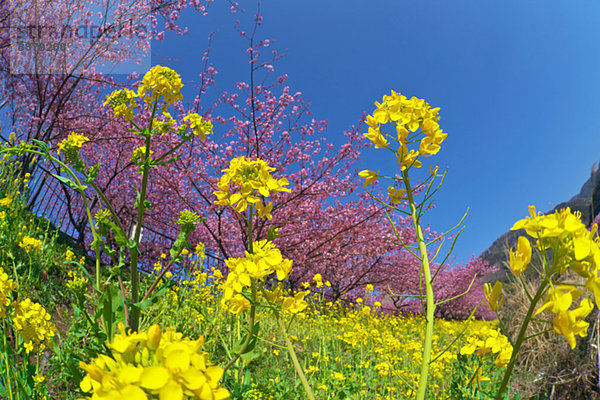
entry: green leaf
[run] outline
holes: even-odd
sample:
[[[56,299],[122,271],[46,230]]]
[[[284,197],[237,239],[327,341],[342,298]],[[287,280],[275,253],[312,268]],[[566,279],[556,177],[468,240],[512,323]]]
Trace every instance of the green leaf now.
[[[86,189],[87,189],[87,187],[83,185],[81,187],[77,185],[70,179],[66,177],[55,174],[52,173],[51,175],[66,185],[70,188],[77,191],[82,191]]]
[[[252,334],[252,337],[248,345],[245,350],[240,354],[242,355],[252,352],[255,348],[258,337],[259,327],[260,329],[260,324],[258,321],[254,326]],[[236,353],[240,352],[245,341],[247,336],[243,335],[240,341],[234,346],[233,351]]]
[[[49,155],[50,152],[49,147],[45,142],[35,139],[32,139],[32,142],[36,144],[40,149],[41,151],[47,155]]]
[[[131,305],[136,307],[143,311],[146,311],[152,304],[153,303],[151,298],[149,298],[142,302],[131,303]]]

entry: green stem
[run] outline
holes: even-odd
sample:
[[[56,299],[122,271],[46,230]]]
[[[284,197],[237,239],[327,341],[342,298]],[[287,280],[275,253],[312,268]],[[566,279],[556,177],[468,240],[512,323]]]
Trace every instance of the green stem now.
[[[314,394],[313,394],[309,384],[303,371],[302,367],[301,367],[294,349],[282,320],[276,312],[275,316],[280,329],[285,340],[286,346],[289,353],[292,359],[293,364],[295,369],[298,374],[306,393],[309,400],[315,400]]]
[[[138,206],[138,211],[136,223],[133,240],[133,248],[131,252],[131,299],[132,303],[130,315],[130,328],[134,331],[138,331],[139,325],[140,309],[135,305],[133,305],[139,301],[139,273],[138,268],[139,244],[144,213],[144,204],[145,202],[149,176],[149,167],[148,165],[150,153],[150,146],[151,136],[146,136],[146,149],[145,160],[142,175],[142,184],[140,192],[140,196]]]
[[[530,321],[531,321],[533,313],[546,288],[546,287],[550,279],[546,276],[539,287],[532,300],[516,341],[514,345],[512,354],[503,378],[501,385],[497,394],[494,400],[501,400],[508,386],[509,381],[516,362],[519,351],[522,344],[527,338],[526,333]]]
[[[432,283],[430,266],[425,242],[419,220],[407,170],[403,170],[402,173],[408,201],[410,206],[411,216],[417,237],[417,241],[419,246],[419,251],[421,255],[421,273],[425,284],[426,294],[426,325],[425,336],[423,344],[423,357],[421,366],[419,384],[417,392],[417,400],[423,400],[426,396],[429,370],[432,350],[432,346],[434,327],[434,318],[435,306]]]
[[[10,374],[12,370],[10,367],[8,363],[8,348],[6,338],[7,333],[6,330],[6,324],[5,319],[3,319],[2,323],[3,349],[3,356],[5,363],[6,366],[7,380],[5,381],[8,387],[8,389],[9,395],[11,400],[14,398],[12,392],[12,386],[11,381]]]
[[[249,327],[247,335],[245,340],[240,349],[232,359],[225,365],[223,374],[232,366],[245,351],[249,345],[252,338],[254,334],[254,327],[256,315],[256,289],[254,279],[251,284],[252,288],[252,298],[250,312],[250,316]]]

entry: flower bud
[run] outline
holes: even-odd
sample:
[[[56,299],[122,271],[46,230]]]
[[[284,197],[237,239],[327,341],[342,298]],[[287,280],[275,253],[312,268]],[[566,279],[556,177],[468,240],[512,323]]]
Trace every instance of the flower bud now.
[[[154,324],[147,330],[148,339],[147,346],[152,350],[156,350],[158,347],[161,337],[161,330],[159,325],[158,324]]]

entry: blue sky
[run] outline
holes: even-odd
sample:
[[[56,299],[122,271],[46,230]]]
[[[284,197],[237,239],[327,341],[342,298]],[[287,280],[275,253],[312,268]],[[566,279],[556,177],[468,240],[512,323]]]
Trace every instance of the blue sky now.
[[[592,164],[600,159],[600,54],[598,50],[600,3],[592,0],[483,2],[477,1],[354,1],[312,0],[294,1],[266,0],[260,5],[263,21],[256,38],[272,40],[271,48],[288,54],[276,64],[276,74],[288,74],[292,92],[302,91],[304,100],[311,102],[314,119],[328,119],[327,138],[335,144],[342,143],[344,130],[358,121],[363,111],[372,112],[373,103],[392,90],[425,99],[433,106],[441,108],[441,126],[448,136],[439,154],[426,160],[449,168],[446,180],[437,197],[436,208],[425,215],[424,221],[437,231],[447,230],[458,222],[469,206],[466,227],[455,248],[456,261],[462,262],[484,250],[516,221],[528,215],[527,206],[533,204],[541,211],[546,211],[576,194],[589,175]],[[233,30],[234,21],[239,18],[242,28],[250,30],[257,3],[242,1],[246,13],[230,14],[227,1],[217,0],[205,18],[194,12],[184,12],[181,22],[189,27],[187,35],[168,34],[165,41],[152,44],[152,63],[170,66],[180,73],[188,89],[183,98],[193,98],[191,87],[202,68],[201,57],[210,32],[217,30],[212,43],[211,60],[218,71],[217,84],[221,90],[233,90],[236,81],[248,81],[247,42]],[[362,169],[396,171],[397,161],[380,150],[367,149],[356,167]]]

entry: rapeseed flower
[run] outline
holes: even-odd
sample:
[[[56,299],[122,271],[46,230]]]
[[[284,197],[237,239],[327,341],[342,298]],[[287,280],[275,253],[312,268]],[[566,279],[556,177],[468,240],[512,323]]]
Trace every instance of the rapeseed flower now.
[[[69,134],[67,138],[58,143],[58,147],[57,154],[60,155],[60,152],[63,151],[65,155],[65,159],[72,164],[77,164],[79,157],[79,151],[83,144],[90,140],[85,135],[73,132],[74,133]]]
[[[189,122],[191,128],[194,135],[200,136],[201,140],[205,140],[207,135],[213,133],[213,127],[211,121],[203,120],[201,116],[196,113],[191,113],[193,114],[189,114],[183,118],[184,121]]]
[[[590,299],[586,298],[581,301],[579,306],[572,310],[562,311],[556,315],[553,321],[553,328],[556,333],[563,335],[572,349],[576,346],[575,334],[583,337],[587,336],[587,330],[590,324],[583,319],[588,316],[593,309],[593,305]]]
[[[137,94],[133,91],[127,88],[113,91],[110,95],[108,95],[103,105],[104,106],[108,105],[113,109],[113,113],[115,118],[122,116],[128,121],[133,121],[133,110],[136,106],[135,98],[137,97]]]
[[[18,245],[28,253],[33,251],[38,252],[41,250],[42,241],[28,236],[25,236]]]
[[[411,166],[420,167],[421,163],[416,159],[419,155],[430,156],[439,152],[441,145],[447,136],[441,129],[438,123],[439,118],[438,113],[440,108],[432,108],[424,100],[413,97],[409,99],[399,93],[392,91],[390,95],[384,95],[381,103],[375,102],[376,108],[372,115],[367,116],[368,132],[363,135],[375,144],[375,148],[387,148],[389,144],[380,131],[381,124],[393,123],[396,128],[397,140],[403,148],[407,145],[410,133],[415,132],[420,128],[424,136],[420,141],[419,151],[398,151],[398,158],[404,170]]]
[[[0,318],[6,317],[7,312],[7,308],[11,303],[11,292],[17,289],[17,284],[12,279],[8,279],[8,276],[1,267],[0,269]]]
[[[46,311],[39,303],[34,303],[28,298],[22,301],[16,300],[13,304],[14,312],[13,321],[13,325],[23,339],[25,348],[28,354],[33,350],[42,351],[47,347],[52,347],[52,338],[57,334],[57,328],[51,320],[51,316]]]
[[[180,76],[174,70],[158,65],[153,67],[147,72],[143,78],[142,83],[138,88],[138,96],[143,99],[149,105],[160,98],[162,96],[166,106],[168,106],[182,99],[181,89],[183,85]]]
[[[512,355],[513,348],[506,336],[502,335],[499,330],[484,326],[484,327],[469,337],[466,345],[461,348],[460,353],[464,355],[476,354],[479,356],[496,355],[495,361],[495,365],[501,367],[507,365]]]
[[[214,203],[226,206],[230,205],[234,207],[237,212],[241,213],[250,205],[255,206],[260,216],[266,218],[271,218],[272,203],[265,206],[259,196],[269,197],[272,192],[286,192],[291,193],[290,189],[283,187],[289,184],[288,180],[284,178],[278,180],[273,178],[270,173],[276,169],[269,167],[267,163],[261,159],[255,160],[246,159],[243,155],[242,157],[231,159],[229,168],[223,170],[224,173],[220,179],[218,186],[220,190],[213,192],[218,199]]]
[[[376,181],[378,176],[379,170],[377,173],[373,171],[368,170],[364,170],[360,172],[359,171],[359,176],[365,179],[365,185],[364,183],[365,188],[370,184]]]
[[[513,273],[518,276],[524,271],[525,271],[531,260],[532,251],[530,243],[528,239],[521,235],[518,239],[517,248],[514,252],[511,248],[510,255],[510,267]]]
[[[503,286],[502,282],[496,281],[493,288],[489,282],[484,285],[484,289],[486,304],[491,311],[497,312],[502,305],[504,299],[504,295],[502,292]]]
[[[12,198],[9,196],[3,197],[5,198],[0,199],[0,206],[5,207],[7,208],[11,206],[12,202]]]
[[[80,367],[88,372],[80,384],[82,392],[92,393],[92,399],[104,400],[121,398],[134,400],[161,399],[182,399],[187,398],[207,400],[225,400],[230,398],[229,391],[218,383],[223,376],[223,368],[211,364],[202,350],[204,340],[201,336],[198,340],[190,340],[170,327],[163,332],[158,325],[151,326],[147,332],[126,333],[124,325],[120,322],[119,327],[120,332],[108,346],[112,350],[113,358],[102,354],[89,364],[80,362]]]
[[[548,310],[556,314],[560,313],[569,309],[573,301],[580,297],[583,293],[580,289],[566,285],[558,285],[560,286],[551,287],[547,292],[544,303],[534,314],[534,316],[546,310]]]
[[[246,252],[245,257],[241,258],[230,258],[225,261],[229,269],[229,273],[223,287],[223,294],[222,303],[226,305],[236,294],[242,293],[243,289],[247,287],[251,287],[252,280],[262,281],[271,274],[275,273],[279,281],[285,279],[291,273],[292,267],[292,261],[288,259],[283,259],[280,251],[272,242],[265,240],[253,242],[254,254]]]

